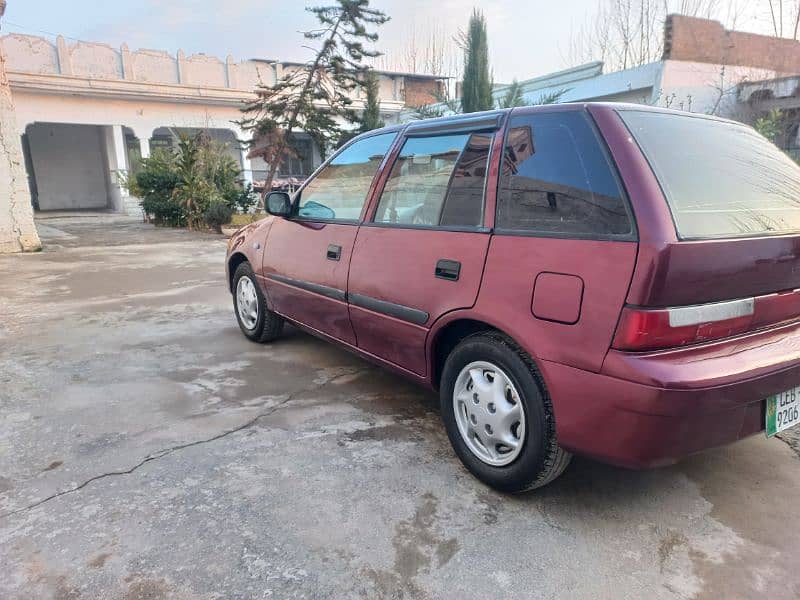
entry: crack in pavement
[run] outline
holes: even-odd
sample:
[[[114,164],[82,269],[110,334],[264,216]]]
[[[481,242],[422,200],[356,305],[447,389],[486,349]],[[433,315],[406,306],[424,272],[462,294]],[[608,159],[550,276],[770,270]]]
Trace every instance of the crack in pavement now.
[[[132,474],[146,464],[169,455],[180,450],[216,441],[246,429],[252,426],[261,419],[275,413],[297,397],[307,393],[317,391],[340,378],[349,377],[372,370],[372,366],[347,371],[328,378],[318,384],[298,390],[289,394],[281,401],[238,426],[207,438],[177,445],[152,453],[133,466],[128,469],[109,472],[94,476],[71,488],[57,492],[31,504],[0,515],[1,520],[33,509],[62,496],[77,492],[94,482],[105,478]]]

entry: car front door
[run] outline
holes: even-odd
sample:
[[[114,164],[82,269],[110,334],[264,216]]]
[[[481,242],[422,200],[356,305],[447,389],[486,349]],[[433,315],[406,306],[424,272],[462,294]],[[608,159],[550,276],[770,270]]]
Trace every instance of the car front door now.
[[[350,322],[346,300],[347,277],[353,246],[366,201],[374,176],[397,134],[390,131],[355,141],[336,155],[307,182],[294,198],[292,218],[277,218],[267,237],[262,268],[266,291],[273,310],[301,324],[355,346],[355,336]]]
[[[396,157],[366,220],[359,229],[348,281],[348,299],[351,318],[359,348],[421,376],[426,376],[425,341],[432,324],[445,312],[474,305],[479,288],[490,235],[483,225],[483,207],[491,150],[502,115],[491,115],[473,122],[472,129],[443,129],[441,125],[411,124],[406,130]]]

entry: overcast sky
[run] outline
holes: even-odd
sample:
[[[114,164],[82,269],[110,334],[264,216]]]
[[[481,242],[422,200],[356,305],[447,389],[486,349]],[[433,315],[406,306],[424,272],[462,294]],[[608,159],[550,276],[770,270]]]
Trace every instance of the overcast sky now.
[[[268,58],[287,60],[306,60],[310,53],[301,47],[303,40],[300,31],[313,25],[313,17],[303,9],[308,4],[327,4],[328,0],[119,0],[104,2],[100,0],[9,0],[3,30],[43,35],[59,33],[68,37],[118,45],[126,41],[132,50],[139,48],[163,49],[175,53],[180,47],[188,53],[203,52],[224,58],[228,53],[237,59]],[[379,48],[387,54],[378,67],[404,69],[410,39],[415,36],[420,47],[433,36],[447,40],[467,23],[472,7],[477,5],[487,16],[492,68],[497,82],[510,81],[513,77],[524,79],[570,66],[569,43],[571,32],[593,17],[599,0],[373,0],[372,5],[385,11],[393,19],[379,29]],[[759,30],[765,25],[751,20],[740,24],[742,29]]]

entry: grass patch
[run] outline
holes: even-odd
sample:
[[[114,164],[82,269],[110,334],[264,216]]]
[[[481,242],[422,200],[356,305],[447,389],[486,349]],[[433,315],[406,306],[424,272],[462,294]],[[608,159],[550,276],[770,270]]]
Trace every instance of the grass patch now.
[[[236,227],[241,227],[263,219],[268,215],[264,213],[258,214],[234,214],[231,220],[230,225]]]

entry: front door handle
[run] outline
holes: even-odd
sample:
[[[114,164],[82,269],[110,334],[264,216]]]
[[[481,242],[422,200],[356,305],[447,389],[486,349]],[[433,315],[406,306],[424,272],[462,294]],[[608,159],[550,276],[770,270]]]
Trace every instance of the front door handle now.
[[[330,244],[327,249],[327,260],[339,261],[341,257],[341,250],[342,250],[341,246]]]
[[[457,261],[445,259],[441,259],[437,261],[435,271],[435,277],[438,278],[453,281],[458,281],[460,274],[461,263]]]

